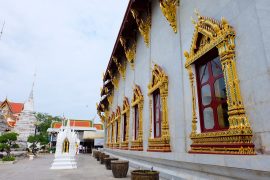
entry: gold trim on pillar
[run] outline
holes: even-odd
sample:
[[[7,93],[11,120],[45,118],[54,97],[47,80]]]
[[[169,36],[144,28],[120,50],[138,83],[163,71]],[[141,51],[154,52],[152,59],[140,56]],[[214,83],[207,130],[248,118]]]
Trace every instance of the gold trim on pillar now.
[[[184,53],[186,60],[185,66],[188,71],[191,86],[192,96],[192,131],[190,135],[192,142],[190,153],[202,153],[225,154],[247,154],[251,155],[255,154],[252,138],[253,134],[246,114],[240,91],[240,89],[235,60],[235,30],[230,26],[225,18],[221,18],[221,22],[208,17],[203,17],[196,12],[198,19],[197,23],[193,20],[195,27],[191,48],[189,54],[186,50]],[[227,98],[229,122],[229,129],[221,131],[201,133],[197,132],[196,98],[194,82],[194,76],[193,67],[195,62],[213,48],[217,48],[220,56],[227,94]]]
[[[123,138],[121,144],[121,149],[128,150],[129,142],[129,125],[130,111],[130,107],[129,102],[127,97],[124,97],[123,104],[122,113],[121,111],[122,116],[126,115],[126,121],[127,125],[126,126],[126,130],[125,141],[123,141]]]
[[[139,122],[139,126],[138,137],[137,139],[132,141],[130,150],[144,151],[143,150],[143,133],[142,129],[143,125],[143,113],[142,115],[143,107],[143,101],[144,101],[142,93],[139,86],[137,85],[135,85],[133,92],[134,94],[132,99],[131,106],[134,108],[137,104],[138,106]],[[133,118],[134,120],[134,115]],[[134,123],[133,126],[134,128]]]
[[[109,148],[110,146],[110,145],[111,139],[110,141],[111,134],[110,136],[111,130],[111,125],[110,120],[111,122],[111,117],[109,117],[107,121],[107,126],[106,124],[107,132],[107,138],[106,147]]]
[[[148,12],[147,10],[146,17],[144,19],[140,17],[139,13],[135,9],[131,9],[131,14],[132,12],[133,17],[135,20],[139,30],[140,34],[143,36],[144,40],[145,43],[147,47],[149,47],[150,39],[151,22],[151,15],[150,11]]]
[[[175,33],[177,33],[177,8],[179,5],[179,0],[160,0],[160,7],[163,14],[166,18],[170,24],[170,25]]]
[[[108,147],[113,148],[115,141],[115,128],[114,124],[115,118],[115,113],[113,112],[111,116],[111,123],[110,121],[111,127],[111,140],[110,138],[111,142],[110,140],[110,146]]]
[[[120,38],[120,42],[122,46],[124,49],[125,54],[128,62],[131,64],[131,68],[134,69],[134,64],[136,52],[136,43],[135,38],[127,39],[125,39],[122,35]]]
[[[150,116],[151,120],[150,129],[151,134],[148,140],[148,151],[163,152],[171,152],[170,145],[170,135],[169,131],[168,112],[167,102],[168,92],[168,77],[162,69],[162,68],[155,64],[153,69],[152,71],[152,75],[151,80],[148,86],[148,96],[150,96]],[[157,90],[158,88],[160,91],[162,111],[161,132],[161,137],[159,138],[154,138],[152,134],[152,129],[153,123],[152,116],[152,106],[153,108],[152,102],[153,104],[152,96],[153,92]]]
[[[114,120],[115,131],[114,132],[115,136],[115,140],[113,146],[113,148],[118,149],[120,144],[120,128],[121,114],[121,110],[119,106],[117,106],[117,107]],[[117,129],[117,132],[116,131]],[[116,135],[117,134],[117,137]]]

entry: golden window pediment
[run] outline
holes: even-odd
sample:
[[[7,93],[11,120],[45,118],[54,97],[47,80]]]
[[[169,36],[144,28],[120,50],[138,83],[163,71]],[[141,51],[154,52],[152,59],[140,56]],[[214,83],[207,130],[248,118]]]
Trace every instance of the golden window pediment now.
[[[235,60],[235,37],[236,33],[225,18],[223,18],[219,21],[212,18],[201,16],[197,11],[196,14],[199,21],[192,20],[194,27],[194,32],[191,45],[189,52],[185,51],[184,54],[186,58],[185,66],[188,72],[191,87],[192,101],[192,130],[190,136],[192,141],[190,153],[202,153],[225,154],[255,154],[254,145],[252,142],[252,131],[247,117],[242,99]],[[214,48],[218,49],[218,54],[222,66],[222,70],[224,78],[226,91],[227,95],[228,113],[229,128],[226,130],[222,130],[210,132],[197,132],[197,110],[198,105],[197,96],[195,88],[196,79],[195,78],[195,62],[202,60],[200,58]]]

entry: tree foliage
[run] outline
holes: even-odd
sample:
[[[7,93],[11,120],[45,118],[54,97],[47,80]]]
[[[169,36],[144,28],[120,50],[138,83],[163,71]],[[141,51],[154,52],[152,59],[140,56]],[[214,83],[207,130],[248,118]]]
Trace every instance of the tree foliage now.
[[[16,144],[17,139],[18,135],[17,133],[13,132],[7,132],[0,136],[0,149],[1,151],[5,151],[6,152],[8,157],[9,157],[11,152],[11,148],[19,148],[18,144]]]
[[[36,155],[37,151],[38,151],[37,144],[40,143],[40,145],[44,145],[48,144],[48,139],[45,139],[47,138],[43,135],[39,134],[40,135],[33,135],[29,136],[27,141],[32,144],[30,146],[30,147],[33,154]]]
[[[44,113],[37,113],[36,116],[38,124],[37,122],[37,128],[39,132],[39,134],[43,135],[48,136],[48,134],[47,129],[51,127],[51,123],[54,121],[58,121],[61,122],[61,118],[57,116],[52,116],[48,114]]]

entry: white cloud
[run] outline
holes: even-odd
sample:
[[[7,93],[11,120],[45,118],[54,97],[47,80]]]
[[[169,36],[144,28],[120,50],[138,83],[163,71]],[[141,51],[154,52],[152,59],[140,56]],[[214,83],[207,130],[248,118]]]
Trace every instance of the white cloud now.
[[[56,115],[60,115],[64,112],[68,117],[86,119],[94,116],[96,112],[96,107],[95,103],[100,100],[100,88],[102,85],[102,73],[106,68],[111,53],[129,0],[122,1],[108,0],[104,1],[96,0],[61,0],[57,1],[53,0],[8,0],[0,0],[0,24],[5,20],[6,24],[2,38],[0,41],[0,98],[4,99],[7,94],[10,100],[20,102],[25,101],[29,93],[33,79],[33,73],[37,68],[37,77],[35,91],[36,110],[42,112],[47,112]]]

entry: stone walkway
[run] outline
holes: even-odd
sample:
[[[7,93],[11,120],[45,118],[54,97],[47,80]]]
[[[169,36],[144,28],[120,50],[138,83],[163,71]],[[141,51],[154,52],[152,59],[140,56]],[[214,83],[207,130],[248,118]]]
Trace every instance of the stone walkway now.
[[[114,179],[111,170],[106,170],[105,166],[101,164],[88,154],[80,154],[77,158],[77,164],[78,168],[73,170],[51,170],[49,169],[53,160],[53,155],[42,155],[32,161],[30,161],[27,159],[20,160],[14,164],[10,164],[0,165],[0,180],[87,180],[107,180]],[[130,173],[129,171],[127,178],[121,178],[124,179],[130,179]]]

